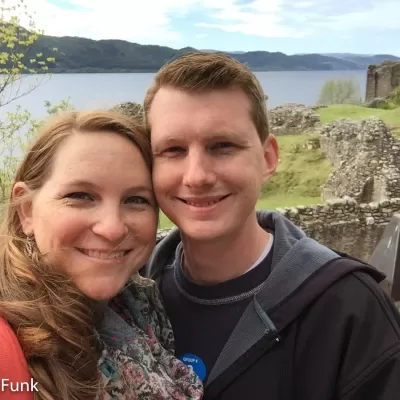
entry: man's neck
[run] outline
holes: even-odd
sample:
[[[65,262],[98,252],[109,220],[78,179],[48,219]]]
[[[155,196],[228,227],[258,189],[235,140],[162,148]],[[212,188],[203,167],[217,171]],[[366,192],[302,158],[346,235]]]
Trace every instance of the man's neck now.
[[[214,284],[233,279],[244,274],[258,259],[267,245],[270,239],[270,235],[259,226],[255,215],[249,218],[238,234],[227,236],[218,240],[207,242],[200,242],[191,239],[182,234],[183,254],[183,263],[182,267],[187,275],[195,282],[201,284]]]

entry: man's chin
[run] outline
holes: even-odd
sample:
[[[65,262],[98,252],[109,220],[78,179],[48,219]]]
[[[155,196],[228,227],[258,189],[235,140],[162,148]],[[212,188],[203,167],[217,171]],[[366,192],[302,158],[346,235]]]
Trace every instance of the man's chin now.
[[[190,240],[201,242],[215,241],[222,237],[226,236],[226,228],[224,228],[224,224],[214,221],[191,221],[180,225],[176,224],[180,227],[181,234]]]

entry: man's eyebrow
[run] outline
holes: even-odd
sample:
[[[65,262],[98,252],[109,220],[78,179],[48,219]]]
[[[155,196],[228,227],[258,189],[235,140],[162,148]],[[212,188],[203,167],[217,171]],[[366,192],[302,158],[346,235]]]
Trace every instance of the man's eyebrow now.
[[[178,137],[179,136],[170,136],[160,140],[156,143],[155,147],[159,147],[164,146],[173,145],[179,142],[182,142],[183,139]],[[153,142],[154,144],[154,141]]]
[[[219,131],[209,136],[207,140],[231,140],[243,142],[247,142],[246,136],[242,133],[241,132],[225,131]]]
[[[218,132],[211,133],[203,136],[201,140],[205,142],[218,141],[227,141],[231,140],[241,142],[247,142],[246,135],[240,132],[226,131],[216,131]],[[166,147],[175,145],[183,142],[187,139],[184,137],[176,135],[172,135],[162,139],[154,144],[154,148],[158,149],[161,147]]]

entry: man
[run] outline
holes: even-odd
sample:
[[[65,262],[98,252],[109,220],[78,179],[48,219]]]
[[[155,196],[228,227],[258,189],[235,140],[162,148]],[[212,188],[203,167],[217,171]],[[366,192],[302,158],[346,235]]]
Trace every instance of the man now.
[[[178,227],[159,243],[146,267],[146,273],[157,280],[174,330],[177,357],[192,366],[204,383],[206,399],[331,400],[399,399],[400,390],[400,318],[392,302],[377,285],[384,278],[378,271],[362,263],[334,252],[309,238],[293,224],[276,212],[256,212],[255,207],[261,188],[275,172],[278,162],[278,142],[269,132],[264,93],[258,81],[249,69],[224,54],[196,53],[183,56],[159,70],[145,98],[145,119],[150,131],[154,158],[154,189],[161,209]]]

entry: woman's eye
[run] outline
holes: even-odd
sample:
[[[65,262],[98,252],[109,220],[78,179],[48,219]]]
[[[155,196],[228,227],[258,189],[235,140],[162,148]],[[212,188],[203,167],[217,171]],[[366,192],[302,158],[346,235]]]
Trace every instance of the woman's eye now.
[[[92,195],[91,197],[88,193],[82,192],[72,192],[74,193],[69,193],[68,195],[64,196],[69,199],[80,200],[92,200]]]
[[[127,199],[127,203],[134,204],[150,204],[150,201],[144,197],[140,196],[132,196]]]

